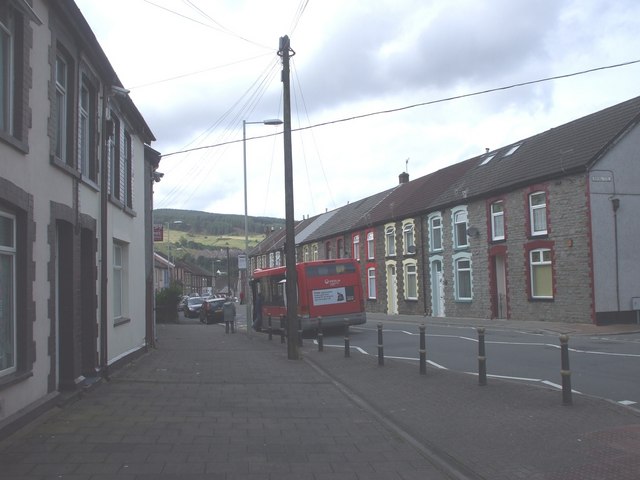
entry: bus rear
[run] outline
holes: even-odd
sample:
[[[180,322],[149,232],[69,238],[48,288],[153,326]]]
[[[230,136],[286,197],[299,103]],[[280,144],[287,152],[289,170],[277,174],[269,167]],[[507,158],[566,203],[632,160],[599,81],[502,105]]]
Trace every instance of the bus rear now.
[[[366,322],[366,317],[359,265],[354,259],[334,259],[299,263],[297,267],[298,281],[298,297],[299,315],[302,321],[302,330],[309,330],[317,327],[319,318],[321,318],[323,327],[327,327],[362,324]]]
[[[335,259],[298,263],[296,267],[297,277],[298,307],[297,315],[304,331],[316,329],[321,317],[323,327],[341,326],[362,324],[366,322],[366,317],[359,266],[354,259]],[[262,328],[266,328],[270,316],[273,328],[277,329],[280,325],[280,318],[286,316],[287,311],[286,292],[286,267],[274,268],[254,271],[252,283],[254,308],[261,318]]]

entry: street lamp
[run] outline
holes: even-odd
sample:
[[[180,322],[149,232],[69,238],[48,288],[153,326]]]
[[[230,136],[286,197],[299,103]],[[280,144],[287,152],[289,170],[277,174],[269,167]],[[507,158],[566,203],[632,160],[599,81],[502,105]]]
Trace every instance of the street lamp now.
[[[247,323],[247,333],[250,333],[250,315],[248,297],[248,268],[249,264],[248,259],[248,214],[247,191],[247,179],[246,156],[246,124],[280,125],[284,122],[279,119],[269,119],[261,121],[249,121],[243,120],[243,162],[244,184],[244,222],[245,244],[244,257],[245,255],[245,272],[243,284],[243,295],[245,300]]]
[[[171,224],[178,225],[176,224],[180,224],[184,223],[180,220],[176,220],[178,221],[167,222],[168,231],[167,231],[168,253],[168,258],[170,265],[173,263],[172,260],[171,251],[170,232],[170,228]],[[170,283],[173,279],[173,273],[171,273],[170,278]],[[171,270],[171,266],[169,267]]]

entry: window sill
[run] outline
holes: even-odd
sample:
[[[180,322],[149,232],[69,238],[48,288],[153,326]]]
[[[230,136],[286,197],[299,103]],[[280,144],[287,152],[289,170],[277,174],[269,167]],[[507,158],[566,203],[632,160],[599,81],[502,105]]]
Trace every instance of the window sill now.
[[[75,177],[79,179],[81,178],[80,172],[79,172],[54,155],[50,155],[50,163],[55,166],[62,170],[71,176]]]
[[[132,217],[136,217],[137,213],[132,208],[127,206],[118,199],[111,194],[109,194],[109,202],[114,205],[116,206],[123,211],[123,212]]]
[[[547,303],[554,302],[554,298],[552,297],[546,297],[542,298],[534,297],[530,297],[529,300],[531,302],[537,303],[538,302],[543,303]]]
[[[23,381],[24,381],[33,376],[32,370],[27,372],[14,372],[5,376],[6,377],[0,377],[0,391],[1,391]]]
[[[28,155],[29,151],[28,145],[21,141],[4,131],[0,131],[0,141],[1,141],[11,146],[21,152]]]
[[[126,317],[118,317],[114,319],[114,327],[116,327],[131,322],[131,319]]]

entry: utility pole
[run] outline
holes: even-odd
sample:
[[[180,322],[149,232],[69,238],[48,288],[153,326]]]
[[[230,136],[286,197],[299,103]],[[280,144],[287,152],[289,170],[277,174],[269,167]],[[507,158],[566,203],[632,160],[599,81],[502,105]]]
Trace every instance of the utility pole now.
[[[280,37],[278,55],[282,57],[283,68],[282,72],[283,94],[284,147],[285,197],[285,250],[286,272],[287,320],[287,343],[288,359],[293,360],[299,359],[297,331],[298,325],[297,277],[296,266],[293,180],[291,132],[290,85],[289,57],[296,54],[290,47],[290,38],[286,36]]]

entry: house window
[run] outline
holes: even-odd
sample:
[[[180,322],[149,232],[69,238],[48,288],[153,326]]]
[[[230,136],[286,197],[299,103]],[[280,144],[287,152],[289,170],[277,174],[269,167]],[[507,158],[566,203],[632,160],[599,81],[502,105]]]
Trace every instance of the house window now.
[[[546,205],[546,192],[535,192],[529,196],[530,217],[531,231],[531,236],[540,235],[547,235],[547,221],[546,214],[547,210]]]
[[[303,261],[305,262],[309,261],[309,248],[306,244],[303,248]]]
[[[281,262],[281,253],[280,251],[276,251],[275,254],[275,266],[278,267],[282,265]]]
[[[111,112],[111,121],[113,125],[113,131],[108,141],[109,172],[110,186],[110,194],[115,199],[119,199],[121,190],[121,180],[120,135],[120,122],[113,112]]]
[[[17,63],[21,61],[17,50],[16,33],[16,25],[21,20],[19,15],[11,7],[5,6],[0,8],[0,131],[7,133],[8,135],[15,136],[14,125],[14,118],[16,106],[20,104],[16,101],[17,90],[20,80],[18,76],[19,69],[15,69]]]
[[[132,143],[130,134],[125,131],[124,138],[124,163],[122,171],[123,177],[122,181],[123,185],[121,196],[122,203],[132,209]]]
[[[360,260],[359,239],[359,235],[354,235],[353,237],[352,252],[353,258],[357,260]]]
[[[326,242],[325,245],[325,259],[332,259],[332,255],[331,242]]]
[[[417,264],[414,262],[409,262],[404,265],[405,298],[406,299],[411,300],[415,300],[418,298],[417,289]]]
[[[316,244],[313,245],[312,256],[312,260],[316,261],[317,260],[319,259],[318,252],[318,245]]]
[[[429,227],[430,233],[429,237],[430,239],[429,250],[433,252],[442,250],[442,217],[438,214],[429,217]]]
[[[70,112],[71,90],[70,78],[71,72],[70,61],[63,54],[58,54],[55,63],[55,86],[56,90],[55,105],[55,156],[66,164],[73,167],[72,150],[69,146],[70,142],[69,137],[71,124],[69,116]]]
[[[371,231],[367,233],[367,258],[370,259],[374,259],[375,254],[374,237],[374,233],[375,232]]]
[[[113,249],[113,314],[116,319],[124,317],[126,312],[127,273],[126,264],[127,266],[127,247],[123,244],[114,242]]]
[[[343,241],[342,239],[338,239],[337,241],[336,252],[336,258],[343,258],[343,254],[342,256],[344,250],[343,247]]]
[[[83,178],[95,183],[97,182],[97,154],[96,150],[97,140],[97,131],[96,127],[97,117],[97,96],[96,89],[86,75],[82,75],[79,103],[78,139],[79,149],[79,167]]]
[[[17,337],[15,289],[16,281],[16,221],[15,217],[4,212],[0,211],[0,377],[16,371],[16,356]]]
[[[454,267],[455,289],[456,300],[469,301],[472,299],[472,282],[471,259],[467,256],[464,256],[454,259]]]
[[[377,299],[376,282],[376,268],[368,268],[367,273],[368,296],[369,299]]]
[[[453,212],[454,236],[454,246],[457,248],[463,248],[468,246],[467,229],[467,210],[458,210]]]
[[[530,252],[531,294],[532,298],[549,299],[553,298],[552,258],[550,249],[537,249]]]
[[[268,263],[269,268],[273,268],[275,265],[275,260],[274,253],[272,252],[270,253],[269,254],[269,265]]]
[[[415,254],[414,226],[413,221],[403,224],[403,232],[404,254]]]
[[[396,256],[395,237],[395,226],[391,225],[385,228],[385,240],[386,252],[387,256]]]
[[[492,236],[492,240],[504,240],[505,236],[504,221],[504,205],[502,201],[498,201],[491,204],[491,218]]]

